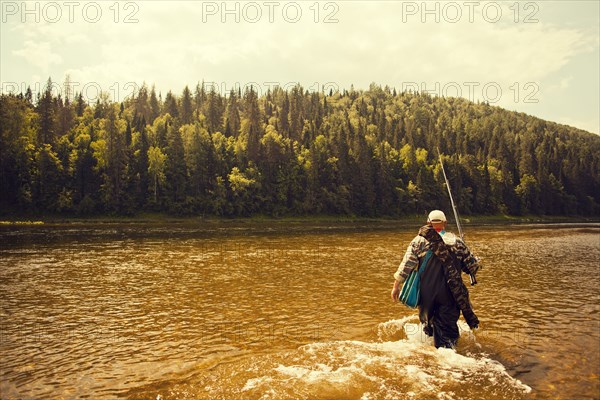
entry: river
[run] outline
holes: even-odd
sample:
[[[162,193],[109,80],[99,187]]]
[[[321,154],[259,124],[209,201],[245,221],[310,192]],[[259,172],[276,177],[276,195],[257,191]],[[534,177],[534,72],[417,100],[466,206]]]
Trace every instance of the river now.
[[[469,227],[467,241],[484,266],[478,275],[479,284],[469,290],[482,326],[473,333],[460,319],[461,337],[456,350],[437,349],[421,334],[416,312],[389,300],[393,275],[416,229],[338,229],[334,226],[308,230],[276,230],[228,229],[212,232],[174,226],[134,227],[110,225],[97,227],[69,226],[4,227],[0,232],[0,399],[124,398],[135,399],[265,399],[313,398],[320,399],[600,399],[600,228],[599,224],[486,226]]]

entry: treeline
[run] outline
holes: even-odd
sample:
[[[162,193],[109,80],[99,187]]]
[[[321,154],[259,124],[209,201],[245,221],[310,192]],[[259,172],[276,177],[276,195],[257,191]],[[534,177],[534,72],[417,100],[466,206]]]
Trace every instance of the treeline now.
[[[259,97],[254,88],[233,90],[225,96],[200,84],[177,95],[170,92],[163,97],[143,84],[135,97],[121,103],[110,102],[106,95],[93,104],[87,104],[80,93],[67,99],[53,93],[50,79],[44,92],[34,99],[29,89],[25,94],[0,96],[0,206],[3,213],[130,214],[146,210],[185,215],[246,216],[259,213],[273,216],[320,214],[372,216],[394,216],[419,213],[435,208],[450,207],[436,151],[441,151],[457,204],[463,214],[505,214],[600,215],[600,137],[577,129],[460,98],[433,97],[426,94],[401,93],[372,84],[368,90],[345,90],[341,92],[311,93],[298,86],[288,91],[276,88]]]

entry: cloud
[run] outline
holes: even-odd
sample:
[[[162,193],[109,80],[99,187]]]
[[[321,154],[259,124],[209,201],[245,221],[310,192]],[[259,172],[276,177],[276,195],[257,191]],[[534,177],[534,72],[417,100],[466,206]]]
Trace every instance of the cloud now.
[[[37,68],[45,75],[47,74],[53,64],[59,65],[63,63],[63,58],[58,54],[52,51],[52,45],[48,42],[36,42],[29,40],[25,41],[22,49],[13,51],[12,54],[24,58],[28,63]]]
[[[289,81],[314,82],[335,77],[343,87],[353,83],[365,88],[372,81],[392,84],[406,82],[498,82],[505,86],[515,82],[540,81],[561,68],[588,43],[582,33],[574,29],[558,29],[541,25],[491,24],[480,18],[473,23],[422,23],[418,18],[401,24],[402,7],[400,3],[383,2],[375,5],[359,2],[341,3],[335,17],[340,21],[336,24],[313,23],[314,14],[307,6],[303,8],[304,18],[297,24],[287,23],[275,12],[275,23],[269,23],[265,14],[260,23],[234,22],[234,16],[226,15],[228,23],[221,23],[221,15],[216,15],[203,24],[202,7],[186,2],[147,2],[141,4],[137,24],[116,24],[109,20],[97,25],[79,24],[39,24],[27,33],[45,42],[33,48],[35,41],[27,40],[25,49],[14,52],[34,63],[36,59],[29,51],[44,51],[49,63],[60,64],[63,58],[73,59],[72,54],[78,46],[68,46],[64,44],[88,43],[96,48],[96,53],[77,60],[78,65],[68,64],[73,68],[85,68],[99,63],[117,70],[109,71],[114,75],[131,74],[131,78],[159,77],[163,79],[176,67],[179,84],[207,77],[222,79],[226,70],[230,80],[245,80],[277,78]],[[42,67],[45,63],[39,62],[35,66]],[[325,13],[321,10],[321,20]]]

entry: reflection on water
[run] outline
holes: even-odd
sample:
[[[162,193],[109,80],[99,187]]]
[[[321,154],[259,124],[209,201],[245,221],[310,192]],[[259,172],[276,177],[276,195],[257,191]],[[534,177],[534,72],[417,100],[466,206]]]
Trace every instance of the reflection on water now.
[[[45,229],[0,233],[0,395],[3,399],[127,397],[143,399],[170,398],[431,398],[596,398],[600,396],[600,318],[598,264],[600,253],[599,227],[533,227],[471,228],[468,241],[485,265],[471,294],[483,328],[473,333],[464,326],[457,352],[436,349],[424,342],[412,311],[388,300],[393,274],[414,231],[319,232],[284,234],[197,235],[162,229],[135,235],[130,232],[70,231],[65,240]]]

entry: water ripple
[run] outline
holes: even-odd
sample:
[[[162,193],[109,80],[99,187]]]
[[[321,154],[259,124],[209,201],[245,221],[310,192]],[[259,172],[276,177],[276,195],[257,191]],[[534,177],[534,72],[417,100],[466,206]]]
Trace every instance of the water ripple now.
[[[522,396],[513,378],[518,378],[543,399],[559,392],[583,398],[599,393],[600,314],[597,260],[600,256],[599,229],[564,228],[551,230],[527,227],[510,229],[482,228],[469,233],[469,245],[482,257],[485,266],[470,293],[483,327],[462,342],[458,355],[439,355],[432,348],[406,342],[405,322],[415,317],[412,311],[390,303],[388,297],[395,270],[414,232],[402,231],[228,236],[192,235],[125,235],[117,228],[114,232],[70,230],[65,241],[55,234],[20,237],[13,232],[0,243],[0,390],[3,398],[90,398],[125,396],[133,398],[214,398],[226,393],[254,399],[272,391],[279,398],[301,394],[329,393],[337,396],[349,381],[355,389],[347,398],[394,396],[414,392],[414,398],[427,398],[435,388],[447,398],[461,398],[461,376],[490,398]],[[452,363],[457,360],[475,366],[471,373]],[[413,373],[414,382],[398,377],[399,373]],[[431,370],[419,357],[440,367]],[[490,372],[485,379],[475,378],[482,371]]]

